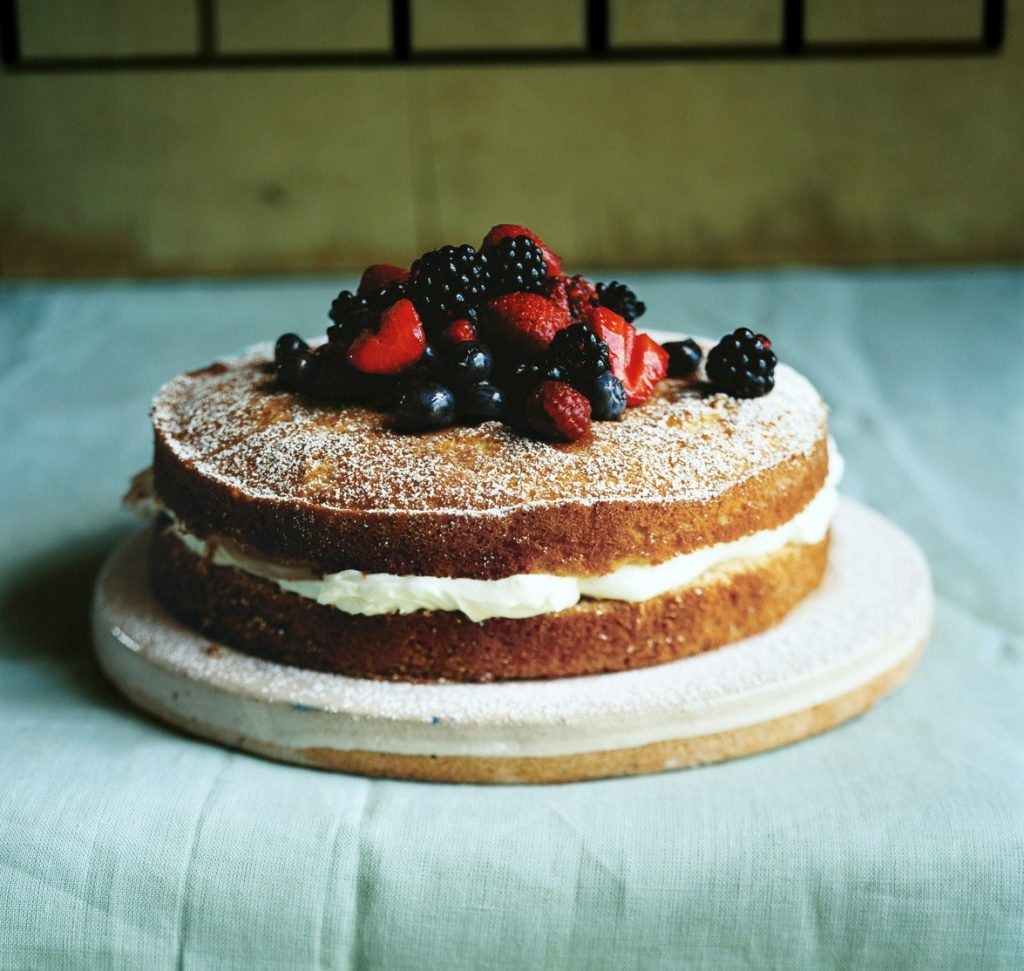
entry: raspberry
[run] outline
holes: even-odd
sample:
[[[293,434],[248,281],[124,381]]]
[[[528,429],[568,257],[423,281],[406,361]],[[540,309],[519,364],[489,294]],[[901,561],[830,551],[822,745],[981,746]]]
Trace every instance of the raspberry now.
[[[569,277],[563,277],[569,302],[570,313],[576,318],[582,318],[588,310],[598,304],[598,290],[580,274]]]
[[[737,328],[733,333],[722,338],[716,346],[709,351],[706,363],[706,372],[709,380],[716,388],[736,398],[752,398],[761,396],[771,391],[774,385],[774,370],[777,360],[768,338],[760,334],[755,334],[747,328]]]
[[[561,259],[534,233],[525,227],[512,224],[500,224],[493,227],[486,235],[481,245],[481,250],[489,249],[497,246],[503,239],[518,237],[525,237],[533,241],[539,249],[547,268],[547,276],[556,277],[561,273]]]
[[[582,436],[590,425],[591,405],[585,396],[564,382],[547,380],[542,382],[527,398],[525,419],[530,428],[548,437],[574,442]]]
[[[423,357],[426,345],[426,339],[422,323],[411,301],[403,298],[383,313],[378,331],[365,330],[354,340],[348,351],[348,360],[357,370],[371,374],[396,374],[413,366]]]
[[[501,296],[491,301],[481,323],[497,343],[502,343],[527,354],[536,354],[544,351],[550,344],[556,333],[570,324],[569,315],[563,308],[539,294],[517,292]]]

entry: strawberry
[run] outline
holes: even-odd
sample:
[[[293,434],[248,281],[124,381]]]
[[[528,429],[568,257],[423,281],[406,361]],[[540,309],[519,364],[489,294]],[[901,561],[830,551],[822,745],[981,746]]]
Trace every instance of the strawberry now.
[[[442,337],[448,342],[452,344],[468,341],[473,341],[477,340],[478,334],[474,325],[471,321],[464,319],[459,319],[454,321],[446,327],[442,333]]]
[[[357,296],[366,296],[374,294],[394,284],[405,282],[409,276],[409,271],[401,267],[387,264],[375,264],[367,267],[363,273],[357,291]]]
[[[359,371],[370,374],[395,374],[405,370],[418,362],[423,355],[426,347],[426,338],[422,323],[411,301],[407,299],[401,299],[383,312],[377,331],[366,329],[354,340],[348,351],[348,361]]]
[[[522,226],[511,224],[500,224],[491,228],[482,241],[481,250],[485,250],[496,245],[505,238],[524,236],[536,243],[547,265],[547,277],[558,277],[561,272],[561,259],[532,231]]]
[[[538,294],[521,292],[514,292],[499,297],[489,302],[488,309],[483,322],[495,340],[511,345],[518,350],[536,354],[545,350],[557,332],[570,324],[571,320],[567,311],[556,303]]]
[[[628,407],[635,407],[648,399],[659,381],[666,376],[668,368],[668,354],[661,346],[646,334],[638,332],[635,327],[618,314],[604,307],[595,307],[590,312],[587,319],[588,324],[609,347],[611,371],[623,384],[626,390]]]
[[[668,368],[668,353],[646,333],[638,333],[634,341],[632,355],[626,368],[626,377],[623,381],[627,394],[627,407],[634,407],[646,401],[652,394],[656,385],[666,376]]]
[[[548,437],[574,442],[582,436],[590,425],[591,405],[585,396],[565,382],[547,380],[540,383],[527,399],[525,417],[530,428]]]
[[[636,329],[619,315],[609,309],[595,306],[586,317],[586,322],[609,347],[611,371],[614,375],[625,383],[627,365],[631,359],[633,346],[636,335]]]

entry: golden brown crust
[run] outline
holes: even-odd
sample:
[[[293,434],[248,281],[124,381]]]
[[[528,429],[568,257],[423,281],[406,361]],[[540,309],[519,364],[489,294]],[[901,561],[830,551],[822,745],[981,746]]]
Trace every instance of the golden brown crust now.
[[[257,357],[181,376],[162,390],[154,405],[155,450],[154,477],[158,497],[195,536],[224,536],[266,558],[308,565],[321,573],[353,568],[364,572],[494,579],[521,573],[602,575],[629,561],[656,563],[686,552],[780,525],[798,513],[822,487],[828,466],[825,408],[811,386],[791,369],[780,369],[776,390],[763,398],[742,402],[676,381],[664,381],[656,397],[618,422],[599,422],[580,443],[559,446],[531,441],[497,423],[414,436],[394,434],[384,415],[357,408],[317,406],[279,390]]]
[[[608,502],[592,504],[527,507],[492,517],[468,517],[450,513],[358,512],[245,496],[192,474],[157,443],[155,469],[158,493],[193,535],[223,535],[269,559],[300,562],[323,574],[352,568],[362,572],[492,579],[524,573],[545,573],[576,576],[603,575],[630,561],[657,563],[704,546],[731,541],[754,532],[777,527],[799,513],[820,490],[828,469],[827,441],[823,438],[810,456],[797,456],[732,488],[713,501],[701,504]]]
[[[173,614],[211,637],[256,656],[304,668],[356,676],[408,681],[421,680],[481,681],[550,678],[624,670],[661,663],[713,648],[763,630],[776,622],[820,583],[827,563],[828,539],[816,545],[790,544],[778,552],[707,572],[697,583],[641,603],[586,600],[564,611],[521,619],[495,618],[476,624],[458,612],[419,612],[407,615],[354,616],[282,590],[273,583],[228,567],[218,567],[192,553],[172,533],[154,531],[153,578],[155,594]]]

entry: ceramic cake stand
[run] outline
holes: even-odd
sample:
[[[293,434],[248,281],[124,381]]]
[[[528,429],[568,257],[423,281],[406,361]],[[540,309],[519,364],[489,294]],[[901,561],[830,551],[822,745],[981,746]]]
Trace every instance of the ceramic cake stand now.
[[[822,585],[775,628],[720,649],[647,669],[536,682],[411,684],[376,681],[312,672],[263,661],[209,641],[169,616],[149,592],[146,531],[127,540],[112,554],[98,580],[94,608],[95,645],[103,670],[129,699],[157,717],[195,735],[280,760],[354,773],[443,781],[488,782],[553,782],[652,772],[725,760],[780,746],[833,727],[867,709],[907,678],[928,638],[932,614],[931,581],[925,560],[912,541],[880,515],[844,499],[834,522],[830,564]]]

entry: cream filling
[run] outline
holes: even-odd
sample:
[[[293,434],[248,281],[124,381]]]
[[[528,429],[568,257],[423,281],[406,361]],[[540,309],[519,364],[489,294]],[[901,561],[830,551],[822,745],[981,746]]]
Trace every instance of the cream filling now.
[[[226,539],[207,541],[190,534],[168,509],[155,505],[172,519],[172,529],[188,549],[220,566],[228,566],[273,582],[282,589],[354,615],[406,614],[424,610],[460,611],[475,623],[492,618],[521,618],[556,612],[573,606],[583,597],[634,602],[644,601],[689,584],[709,570],[731,562],[772,553],[789,544],[816,544],[825,538],[839,502],[836,487],[842,473],[843,461],[830,439],[828,476],[821,490],[802,511],[781,526],[679,555],[656,565],[629,564],[603,576],[579,577],[545,574],[520,574],[494,580],[421,576],[405,576],[347,570],[321,576],[306,570],[284,566],[249,555]],[[153,498],[132,502],[139,511],[153,511]]]

